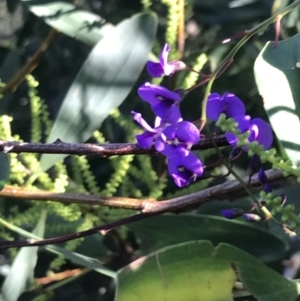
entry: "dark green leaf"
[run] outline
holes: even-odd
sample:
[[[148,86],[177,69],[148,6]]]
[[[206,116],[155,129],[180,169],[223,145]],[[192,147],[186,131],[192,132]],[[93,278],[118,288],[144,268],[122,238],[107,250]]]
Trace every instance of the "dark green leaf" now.
[[[268,42],[256,60],[254,69],[257,85],[260,93],[263,98],[265,108],[272,126],[287,155],[295,164],[300,161],[300,130],[300,65],[300,33],[289,39],[279,42],[274,50],[274,43]]]
[[[17,255],[12,265],[11,269],[4,282],[2,287],[1,296],[1,301],[17,301],[20,295],[25,291],[27,283],[28,282],[33,279],[33,274],[34,270],[37,260],[37,255],[38,247],[33,247],[29,248],[25,247],[20,250]],[[46,214],[45,210],[41,214],[40,220],[37,225],[33,231],[33,234],[39,236],[43,237],[45,228]]]
[[[288,280],[279,274],[267,267],[261,262],[245,252],[227,244],[220,244],[215,249],[209,241],[193,241],[168,247],[160,250],[147,256],[140,258],[121,270],[118,274],[119,285],[118,290],[118,301],[153,300],[187,300],[196,301],[200,300],[223,301],[232,300],[232,290],[236,277],[235,269],[245,288],[260,301],[294,301],[299,293],[299,284]]]
[[[0,152],[0,189],[1,191],[4,187],[9,178],[10,174],[10,158],[8,154],[6,153]]]
[[[155,36],[157,24],[155,16],[151,14],[139,14],[123,22],[118,25],[114,34],[105,36],[96,46],[91,53],[78,75],[70,89],[62,105],[50,135],[47,141],[52,142],[58,138],[65,142],[76,143],[84,142],[91,137],[93,132],[98,129],[103,121],[113,109],[117,108],[122,103],[129,93],[140,74],[146,61],[152,46]],[[51,167],[58,160],[64,158],[66,155],[43,155],[41,158],[41,167],[44,171]]]
[[[135,231],[141,235],[142,241],[142,248],[143,254],[148,253],[163,247],[173,244],[199,239],[209,239],[215,246],[221,242],[228,243],[240,248],[261,259],[270,261],[275,259],[282,258],[283,254],[287,251],[288,247],[286,242],[267,230],[253,226],[252,223],[235,220],[230,220],[220,217],[205,215],[180,215],[176,216],[172,215],[163,215],[130,224],[128,228]]]
[[[87,11],[79,10],[74,4],[60,1],[47,1],[21,0],[28,5],[30,10],[36,15],[44,20],[49,25],[65,34],[75,38],[91,46],[95,46],[105,34],[113,34],[114,26],[110,24],[105,24],[105,20],[100,17],[100,16]]]

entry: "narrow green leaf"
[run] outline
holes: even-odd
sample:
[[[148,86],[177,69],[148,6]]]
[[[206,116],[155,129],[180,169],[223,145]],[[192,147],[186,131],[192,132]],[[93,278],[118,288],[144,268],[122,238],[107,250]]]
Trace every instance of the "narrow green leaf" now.
[[[33,279],[33,274],[34,270],[37,260],[37,255],[38,247],[32,247],[30,248],[21,248],[16,257],[12,265],[11,269],[4,282],[2,287],[1,296],[1,301],[17,301],[19,297],[25,290],[28,282]],[[42,211],[40,219],[37,225],[33,231],[33,235],[37,235],[42,236],[44,235],[46,216],[46,211]]]
[[[263,99],[264,105],[273,129],[286,152],[287,156],[295,163],[300,162],[300,131],[300,66],[300,33],[289,39],[279,42],[276,48],[274,48],[274,43],[268,42],[263,49],[255,62],[254,69],[256,81],[259,91]]]
[[[258,257],[262,260],[271,261],[282,257],[288,249],[288,245],[286,241],[276,236],[269,231],[255,226],[250,223],[237,220],[228,220],[221,217],[206,215],[180,215],[176,216],[172,215],[162,215],[127,225],[128,228],[136,232],[142,240],[142,250],[143,254],[148,253],[163,247],[174,244],[199,239],[209,239],[215,245],[222,242],[231,244],[248,252],[253,255]]]
[[[153,14],[139,14],[123,22],[118,25],[114,34],[105,36],[94,48],[68,92],[60,109],[59,113],[47,142],[52,142],[59,138],[64,142],[75,143],[84,142],[91,137],[93,132],[100,127],[101,124],[111,111],[119,106],[126,98],[140,74],[149,54],[156,34],[157,20]],[[41,166],[42,170],[46,170],[59,160],[65,157],[65,155],[42,155],[41,160]]]
[[[225,301],[233,300],[232,295],[232,289],[237,276],[238,276],[248,291],[255,296],[258,301],[294,301],[299,293],[299,285],[293,281],[289,281],[279,274],[269,268],[255,258],[245,252],[227,244],[222,243],[215,248],[209,241],[193,241],[171,246],[139,259],[119,271],[118,276],[118,292],[117,301],[124,301],[147,300],[198,301],[208,300],[213,301]]]
[[[60,1],[45,1],[21,0],[28,5],[31,12],[44,20],[47,24],[63,33],[79,40],[91,46],[96,45],[105,34],[113,34],[114,26],[110,24],[106,24],[104,19],[97,15],[90,12],[78,9],[74,4]]]
[[[83,266],[94,270],[100,273],[108,276],[114,278],[116,277],[116,273],[113,271],[103,266],[99,260],[73,252],[66,250],[65,249],[55,245],[46,245],[45,249],[53,253],[62,255],[73,262]],[[34,239],[38,240],[43,239],[39,236],[31,233],[25,230],[11,224],[4,220],[0,218],[0,224],[1,224],[12,231],[16,232],[25,237]],[[30,250],[36,247],[27,247],[23,250]]]

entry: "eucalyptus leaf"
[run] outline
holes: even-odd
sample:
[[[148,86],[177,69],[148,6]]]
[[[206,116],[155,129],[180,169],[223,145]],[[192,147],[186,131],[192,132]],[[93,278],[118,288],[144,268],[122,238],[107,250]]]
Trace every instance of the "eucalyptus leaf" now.
[[[128,228],[136,232],[142,240],[141,246],[143,254],[145,254],[166,246],[187,241],[199,239],[209,239],[215,245],[222,242],[231,244],[244,250],[255,256],[259,257],[261,260],[270,261],[283,257],[289,246],[286,241],[281,238],[276,236],[271,232],[262,228],[257,227],[248,222],[236,220],[230,220],[220,217],[205,215],[164,215],[154,217],[127,225]]]
[[[300,162],[300,131],[300,66],[300,33],[291,38],[280,42],[275,48],[273,42],[268,42],[259,55],[255,62],[254,69],[256,81],[259,91],[263,99],[264,105],[273,129],[275,132],[287,155],[295,165]]]
[[[38,247],[33,247],[29,248],[21,248],[13,262],[11,269],[9,273],[5,279],[2,287],[0,301],[17,301],[20,295],[24,292],[29,281],[33,280],[33,274],[37,261],[37,255]],[[46,215],[46,211],[42,211],[40,219],[37,225],[33,231],[33,234],[43,237],[45,229]]]
[[[107,24],[100,16],[87,11],[79,10],[74,4],[61,1],[45,1],[21,0],[28,5],[31,12],[44,20],[47,24],[63,33],[79,40],[91,46],[95,46],[105,34],[113,34],[114,28],[113,24]]]
[[[155,37],[157,25],[156,17],[153,14],[147,13],[145,14],[139,14],[127,20],[122,22],[117,26],[114,34],[105,36],[95,47],[90,54],[68,92],[64,100],[47,141],[52,142],[59,138],[64,142],[75,143],[82,143],[89,139],[94,131],[99,128],[101,124],[111,111],[119,106],[126,98],[140,74],[143,68],[151,49]],[[41,160],[41,166],[42,170],[47,170],[66,155],[42,155]]]
[[[118,272],[118,301],[129,301],[141,300],[146,301],[150,300],[195,301],[209,300],[214,301],[233,301],[232,288],[238,276],[247,290],[259,301],[283,301],[294,301],[299,293],[299,284],[288,280],[259,261],[245,252],[227,244],[222,243],[215,248],[210,241],[194,241],[185,243],[174,245],[140,258]]]

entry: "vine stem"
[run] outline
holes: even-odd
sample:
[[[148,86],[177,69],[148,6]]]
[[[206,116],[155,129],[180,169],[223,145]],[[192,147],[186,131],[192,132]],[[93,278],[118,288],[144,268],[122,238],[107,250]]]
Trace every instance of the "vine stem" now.
[[[206,120],[206,109],[208,97],[210,93],[213,83],[218,76],[220,72],[224,72],[228,67],[233,60],[234,57],[239,50],[251,37],[264,28],[275,22],[280,18],[281,18],[290,12],[295,8],[300,5],[300,0],[297,0],[279,12],[275,14],[268,19],[259,24],[251,29],[246,31],[244,37],[238,42],[221,62],[218,66],[212,73],[207,85],[205,92],[204,97],[202,104],[201,120],[204,124]],[[197,87],[196,85],[193,89]]]

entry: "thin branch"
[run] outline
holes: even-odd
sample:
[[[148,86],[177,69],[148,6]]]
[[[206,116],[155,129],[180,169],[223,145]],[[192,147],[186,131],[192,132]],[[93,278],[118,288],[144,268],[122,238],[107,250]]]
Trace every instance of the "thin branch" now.
[[[0,94],[5,94],[12,91],[12,92],[16,90],[18,86],[22,83],[27,74],[31,73],[37,66],[41,59],[49,48],[55,39],[58,37],[59,33],[56,29],[52,29],[40,47],[34,55],[30,58],[25,66],[19,71],[17,73],[4,87],[0,89]]]
[[[66,204],[70,204],[74,203],[83,205],[98,206],[106,206],[114,208],[119,208],[131,210],[141,210],[145,207],[144,202],[148,204],[152,202],[157,202],[153,199],[144,199],[146,200],[132,198],[120,197],[107,197],[88,194],[64,193],[56,193],[47,191],[39,190],[30,190],[19,187],[12,186],[6,185],[0,193],[0,197],[8,197],[12,198],[29,200],[50,201],[58,202]]]
[[[7,153],[33,153],[56,154],[85,155],[97,155],[105,157],[107,156],[135,154],[135,155],[144,154],[149,154],[156,153],[155,148],[144,149],[140,148],[137,144],[129,143],[98,144],[92,144],[88,143],[82,144],[77,144],[62,142],[59,138],[55,142],[51,143],[44,143],[16,142],[0,141],[0,151]],[[194,145],[192,149],[195,150],[208,149],[213,147],[212,141],[208,138],[202,138],[200,142]],[[224,135],[215,136],[215,140],[218,146],[227,146],[229,145]]]
[[[28,241],[4,241],[0,242],[0,247],[5,248],[31,246],[40,246],[59,243],[91,235],[99,232],[104,233],[118,227],[150,217],[168,212],[173,212],[190,206],[199,205],[218,197],[232,194],[233,192],[237,192],[244,189],[242,184],[235,180],[231,180],[222,184],[194,193],[188,195],[167,200],[154,202],[145,200],[141,202],[141,208],[139,209],[141,213],[110,223],[92,228],[88,230],[76,233],[73,233],[43,240],[36,240],[32,239]],[[270,170],[266,172],[269,181],[272,182],[283,178],[283,172],[279,170],[277,171]],[[251,186],[257,186],[261,185],[256,174],[251,180]],[[246,177],[242,180],[247,183],[248,177]]]

